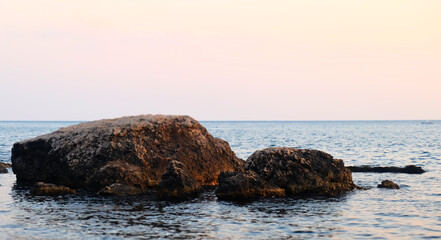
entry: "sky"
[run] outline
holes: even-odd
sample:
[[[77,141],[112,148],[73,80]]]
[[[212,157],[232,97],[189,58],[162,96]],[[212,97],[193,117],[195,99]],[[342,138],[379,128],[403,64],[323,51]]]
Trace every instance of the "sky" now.
[[[91,120],[141,114],[178,114],[189,115],[199,120],[384,120],[441,119],[441,1],[437,0],[288,0],[266,1],[255,0],[64,0],[0,0],[0,120]]]

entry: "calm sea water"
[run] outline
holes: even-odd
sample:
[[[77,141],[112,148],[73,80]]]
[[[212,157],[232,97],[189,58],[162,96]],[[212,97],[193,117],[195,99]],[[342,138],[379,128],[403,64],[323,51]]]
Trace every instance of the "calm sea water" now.
[[[355,184],[371,189],[363,191],[358,190],[337,198],[279,199],[265,199],[244,203],[218,201],[212,191],[206,191],[198,199],[177,203],[154,201],[148,197],[132,197],[124,198],[83,195],[64,197],[40,197],[30,196],[27,190],[15,186],[15,177],[12,173],[0,175],[0,239],[102,239],[138,238],[153,239],[169,238],[186,239],[376,239],[408,239],[441,238],[441,121],[436,121],[431,125],[421,124],[421,121],[346,121],[342,122],[202,122],[212,135],[227,140],[238,156],[245,159],[257,149],[274,146],[284,146],[322,150],[344,160],[346,165],[368,165],[382,166],[389,165],[402,166],[410,164],[420,165],[429,172],[421,175],[382,173],[353,173]],[[74,122],[0,122],[0,161],[10,162],[10,150],[14,142],[45,134],[64,126],[75,124]],[[390,179],[402,186],[400,190],[379,189],[375,186],[385,179]]]

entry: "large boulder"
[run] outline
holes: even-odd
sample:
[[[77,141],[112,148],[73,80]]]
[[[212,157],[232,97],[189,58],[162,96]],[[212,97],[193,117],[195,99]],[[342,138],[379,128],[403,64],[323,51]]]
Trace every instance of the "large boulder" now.
[[[114,183],[118,183],[144,190],[158,186],[169,162],[173,159],[182,162],[186,167],[192,177],[201,185],[216,185],[219,173],[225,171],[241,171],[243,167],[243,161],[237,158],[226,141],[212,137],[202,125],[192,118],[187,116],[142,115],[138,116],[88,122],[60,129],[52,133],[14,144],[12,151],[12,168],[19,182],[49,182],[75,188],[82,188],[99,190]]]
[[[343,161],[339,159],[335,159],[330,155],[321,151],[290,148],[269,148],[257,151],[250,156],[246,161],[245,172],[224,173],[219,176],[219,186],[215,194],[221,199],[241,199],[259,196],[310,195],[336,196],[356,188],[356,185],[353,183],[351,171],[345,168]]]

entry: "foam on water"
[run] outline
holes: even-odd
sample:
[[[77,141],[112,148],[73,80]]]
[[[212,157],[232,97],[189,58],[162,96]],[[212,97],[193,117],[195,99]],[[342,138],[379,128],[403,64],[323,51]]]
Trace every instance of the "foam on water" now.
[[[67,197],[32,197],[27,190],[15,186],[15,177],[12,173],[0,175],[0,238],[65,238],[69,239],[86,238],[148,238],[157,239],[166,238],[259,239],[282,238],[309,239],[328,238],[343,239],[400,239],[441,238],[441,188],[439,184],[441,177],[441,121],[435,121],[430,126],[417,121],[362,121],[358,122],[201,122],[215,136],[227,140],[238,156],[244,159],[257,149],[273,146],[284,146],[322,150],[344,160],[346,165],[362,165],[367,164],[376,166],[418,164],[429,172],[419,175],[384,173],[353,173],[354,183],[371,189],[364,191],[355,191],[338,198],[278,199],[265,199],[244,203],[218,201],[212,191],[206,191],[199,198],[179,203],[155,201],[148,197],[108,198],[81,194]],[[9,162],[12,143],[53,131],[60,127],[75,124],[70,122],[0,122],[0,161]],[[385,179],[390,179],[402,186],[400,190],[379,189],[375,186]]]

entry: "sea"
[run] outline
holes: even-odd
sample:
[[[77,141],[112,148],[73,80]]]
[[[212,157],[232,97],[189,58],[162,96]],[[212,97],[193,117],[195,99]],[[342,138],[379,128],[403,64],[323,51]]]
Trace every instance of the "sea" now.
[[[226,140],[238,156],[245,160],[256,150],[272,147],[290,147],[322,150],[344,161],[345,165],[402,166],[413,164],[421,167],[428,172],[421,174],[378,173],[352,173],[354,183],[368,190],[356,190],[339,197],[329,198],[318,197],[302,198],[259,199],[247,202],[233,202],[217,200],[213,189],[208,189],[195,199],[179,202],[158,201],[148,196],[128,197],[103,197],[90,194],[56,197],[45,197],[31,196],[28,189],[16,185],[16,179],[10,168],[8,174],[0,174],[0,239],[432,239],[441,238],[441,121],[432,121],[432,125],[422,121],[320,121],[216,122],[202,122],[213,136]],[[54,131],[61,127],[72,125],[78,122],[0,122],[0,162],[10,162],[12,145],[16,142]],[[386,178],[395,182],[402,187],[397,190],[376,188],[378,184]]]

